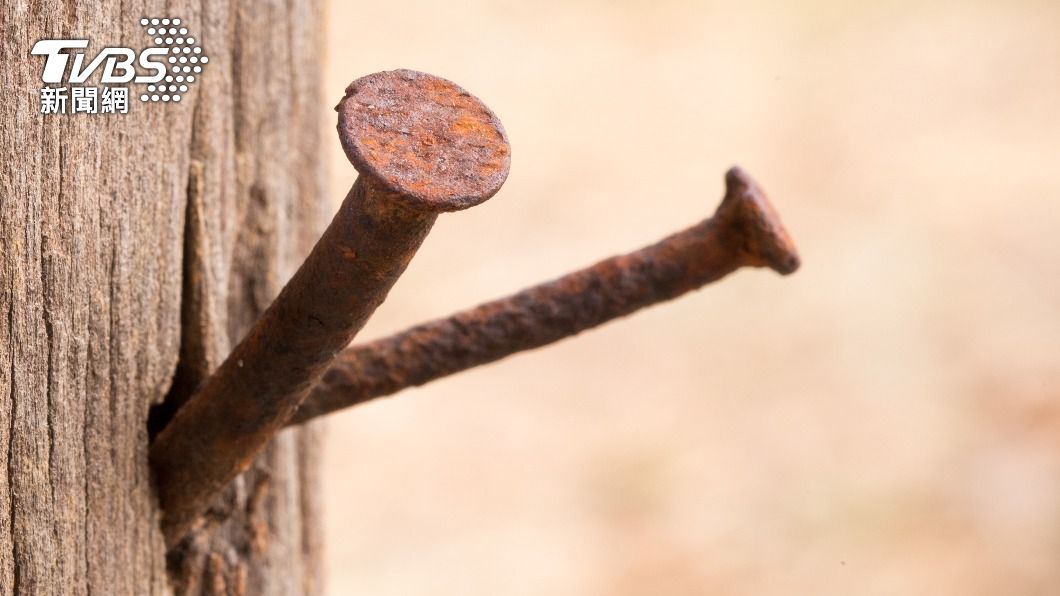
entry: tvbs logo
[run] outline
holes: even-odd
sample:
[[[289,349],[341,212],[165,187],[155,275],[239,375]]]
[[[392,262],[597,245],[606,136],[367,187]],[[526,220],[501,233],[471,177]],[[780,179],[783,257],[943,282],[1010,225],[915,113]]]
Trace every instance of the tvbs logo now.
[[[38,41],[31,50],[31,54],[45,57],[41,80],[46,84],[40,91],[40,110],[42,114],[113,113],[128,113],[129,104],[129,84],[141,86],[139,98],[142,102],[180,102],[209,60],[179,18],[142,18],[140,24],[155,43],[137,52],[127,47],[104,47],[90,59],[82,50],[88,49],[89,41],[82,39],[47,39]],[[100,86],[83,86],[85,82],[98,71]]]

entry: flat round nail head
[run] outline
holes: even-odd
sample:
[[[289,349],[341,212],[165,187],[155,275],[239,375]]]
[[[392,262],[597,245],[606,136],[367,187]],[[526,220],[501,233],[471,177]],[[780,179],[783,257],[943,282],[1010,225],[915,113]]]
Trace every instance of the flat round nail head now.
[[[481,101],[451,81],[413,70],[396,70],[376,73],[358,79],[348,86],[345,96],[337,107],[339,136],[348,158],[360,174],[371,176],[402,197],[412,208],[434,212],[461,210],[485,201],[497,192],[507,177],[510,165],[510,146],[500,121]]]

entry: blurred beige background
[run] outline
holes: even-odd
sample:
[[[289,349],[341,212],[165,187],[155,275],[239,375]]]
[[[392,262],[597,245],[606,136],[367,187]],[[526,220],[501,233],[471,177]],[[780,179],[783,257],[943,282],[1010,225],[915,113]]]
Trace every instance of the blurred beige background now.
[[[483,99],[504,121],[513,147],[512,175],[497,198],[468,212],[445,216],[361,339],[381,336],[643,245],[709,215],[720,199],[725,168],[739,162],[767,189],[801,247],[805,267],[791,278],[745,270],[712,287],[569,340],[332,417],[326,454],[329,585],[331,594],[536,595],[1043,595],[1060,593],[1060,53],[1060,6],[1056,2],[706,3],[682,2],[333,2],[329,16],[326,89],[329,111],[352,78],[403,66],[451,78]],[[329,144],[334,197],[341,198],[355,176],[336,141]]]

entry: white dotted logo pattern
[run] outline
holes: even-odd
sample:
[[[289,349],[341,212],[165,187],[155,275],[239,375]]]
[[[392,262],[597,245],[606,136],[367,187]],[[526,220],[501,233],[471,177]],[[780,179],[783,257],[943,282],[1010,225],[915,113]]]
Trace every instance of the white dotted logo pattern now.
[[[140,24],[144,27],[156,47],[168,49],[164,79],[156,83],[147,85],[145,93],[140,95],[140,100],[146,102],[180,102],[183,95],[195,81],[209,60],[207,56],[203,55],[201,46],[197,45],[197,39],[189,34],[189,30],[183,26],[180,18],[145,18],[140,19]]]

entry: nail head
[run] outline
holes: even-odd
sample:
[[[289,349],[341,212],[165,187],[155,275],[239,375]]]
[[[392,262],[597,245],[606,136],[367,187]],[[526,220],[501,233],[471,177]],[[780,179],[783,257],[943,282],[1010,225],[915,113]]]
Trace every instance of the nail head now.
[[[785,276],[796,271],[801,263],[797,248],[775,209],[760,186],[739,165],[729,169],[725,175],[726,195],[719,212],[736,221],[744,230],[743,249],[749,254],[760,260],[762,264]]]
[[[510,147],[500,120],[478,99],[451,81],[409,69],[375,73],[361,78],[350,84],[343,99],[337,107],[339,136],[348,158],[360,173],[373,176],[408,201],[411,207],[432,212],[454,211],[467,208],[485,201],[497,192],[507,177],[510,164]]]

